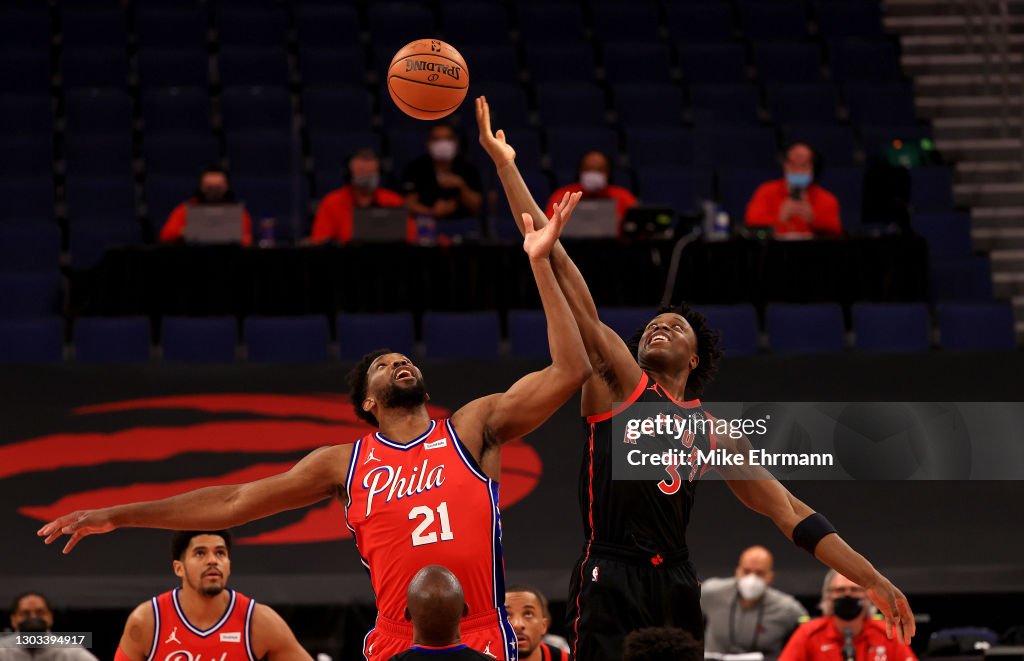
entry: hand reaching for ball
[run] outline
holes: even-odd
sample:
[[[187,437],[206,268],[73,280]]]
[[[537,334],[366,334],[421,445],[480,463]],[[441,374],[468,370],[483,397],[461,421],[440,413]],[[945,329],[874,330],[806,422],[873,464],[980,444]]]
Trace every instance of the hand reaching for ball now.
[[[580,191],[569,195],[568,192],[561,202],[555,204],[553,215],[544,227],[537,229],[532,216],[528,213],[523,213],[524,231],[524,250],[531,260],[541,260],[548,259],[551,251],[582,194]]]
[[[507,142],[503,130],[499,129],[496,133],[492,133],[489,106],[485,97],[481,96],[476,99],[476,111],[479,133],[479,142],[497,166],[514,161],[516,155],[515,151]]]

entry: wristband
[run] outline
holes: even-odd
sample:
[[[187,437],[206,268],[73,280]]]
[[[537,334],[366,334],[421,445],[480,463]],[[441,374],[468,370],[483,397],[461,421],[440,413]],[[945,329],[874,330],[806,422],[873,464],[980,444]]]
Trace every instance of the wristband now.
[[[819,513],[814,513],[801,521],[794,527],[792,536],[794,544],[806,550],[813,555],[817,544],[827,535],[837,533],[836,529],[825,516]]]

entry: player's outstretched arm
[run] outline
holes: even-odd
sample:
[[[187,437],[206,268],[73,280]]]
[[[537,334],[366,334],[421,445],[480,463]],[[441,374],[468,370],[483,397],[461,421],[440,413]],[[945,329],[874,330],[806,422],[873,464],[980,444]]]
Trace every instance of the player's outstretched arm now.
[[[615,332],[600,321],[597,309],[583,276],[559,242],[551,250],[551,263],[559,285],[568,302],[578,326],[594,372],[584,391],[584,412],[588,414],[607,411],[613,401],[620,401],[639,383],[641,371],[627,346]],[[543,228],[547,221],[545,214],[530,193],[515,164],[515,151],[507,142],[503,131],[492,132],[489,107],[484,96],[475,100],[480,142],[494,162],[515,219],[521,231],[525,232],[522,214],[530,214],[537,229]],[[555,205],[555,215],[563,223],[568,219],[579,200],[580,195],[566,196]]]
[[[771,519],[787,538],[811,552],[818,560],[865,589],[869,597],[885,617],[887,633],[891,638],[894,632],[901,643],[908,643],[916,630],[915,620],[906,596],[873,566],[868,560],[848,545],[823,517],[797,498],[765,469],[759,466],[744,466],[719,469],[733,493],[749,508]],[[729,451],[746,456],[752,446],[746,437],[736,440],[719,437],[717,441]]]
[[[92,510],[81,510],[63,516],[43,526],[36,532],[48,545],[66,533],[71,536],[62,552],[67,553],[85,536],[110,532],[118,528],[137,527],[176,530],[212,530],[225,529],[278,513],[312,504],[337,494],[344,484],[344,467],[348,464],[351,453],[351,444],[319,448],[306,456],[287,472],[245,484],[207,487],[159,500],[133,503]]]
[[[300,644],[283,618],[268,606],[257,603],[253,615],[252,629],[253,635],[253,650],[256,658],[268,661],[312,661],[312,657]]]
[[[154,624],[153,612],[151,603],[147,601],[137,606],[127,619],[124,631],[115,655],[115,661],[144,661],[148,656],[153,644]]]

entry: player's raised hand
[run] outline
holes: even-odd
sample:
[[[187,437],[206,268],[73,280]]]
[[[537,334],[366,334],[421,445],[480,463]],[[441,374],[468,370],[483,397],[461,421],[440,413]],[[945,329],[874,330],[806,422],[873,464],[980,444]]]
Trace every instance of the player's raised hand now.
[[[883,575],[876,584],[866,588],[867,595],[883,615],[885,619],[887,636],[892,639],[894,631],[899,643],[909,644],[916,631],[916,625],[913,613],[904,594]]]
[[[63,550],[64,555],[69,553],[80,540],[86,536],[105,533],[112,531],[116,528],[109,515],[109,509],[98,509],[94,510],[79,510],[63,516],[45,525],[37,531],[37,536],[44,537],[44,544],[50,544],[66,533],[71,536]]]
[[[490,156],[496,165],[501,165],[515,160],[515,151],[507,142],[503,130],[499,129],[496,133],[492,133],[489,106],[484,96],[480,96],[475,100],[480,144]]]
[[[543,228],[537,229],[532,216],[528,213],[523,213],[524,231],[524,250],[532,260],[540,260],[549,258],[552,249],[582,193],[567,194],[560,203],[556,203],[554,213],[551,219]]]

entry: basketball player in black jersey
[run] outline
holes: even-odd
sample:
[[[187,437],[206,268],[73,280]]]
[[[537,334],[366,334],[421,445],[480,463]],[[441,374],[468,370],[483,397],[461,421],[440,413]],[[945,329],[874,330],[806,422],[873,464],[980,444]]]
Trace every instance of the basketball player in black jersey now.
[[[702,639],[699,583],[689,559],[685,538],[697,475],[690,474],[659,482],[612,480],[612,419],[637,402],[659,403],[667,412],[692,417],[707,417],[698,400],[686,401],[687,393],[698,394],[714,372],[718,357],[717,334],[706,326],[704,317],[684,306],[660,311],[633,339],[629,346],[598,318],[597,310],[583,277],[559,243],[550,254],[555,276],[574,314],[594,372],[582,389],[585,449],[581,478],[581,503],[586,543],[572,577],[567,616],[573,656],[578,661],[609,661],[621,659],[623,638],[631,631],[650,626],[677,626]],[[722,471],[731,490],[749,508],[770,518],[788,538],[840,573],[864,588],[886,619],[887,631],[905,642],[915,633],[913,615],[904,594],[845,542],[826,519],[799,500],[762,468],[756,480]],[[507,144],[503,132],[492,133],[486,99],[476,100],[480,142],[495,164],[517,223],[526,212],[543,224],[545,216],[531,196],[516,167],[514,149]],[[714,443],[727,451],[746,451],[748,439],[697,438],[694,443],[706,452]],[[554,212],[565,218],[571,213],[577,199],[565,197]]]

